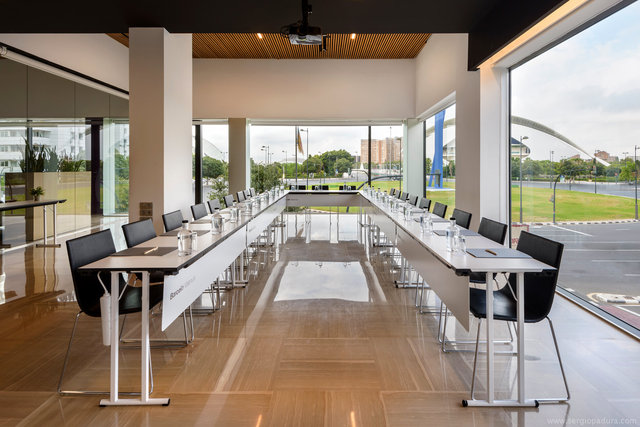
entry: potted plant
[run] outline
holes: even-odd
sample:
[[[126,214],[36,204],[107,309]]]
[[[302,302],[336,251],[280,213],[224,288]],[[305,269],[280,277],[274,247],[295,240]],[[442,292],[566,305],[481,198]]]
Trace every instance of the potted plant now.
[[[35,201],[39,201],[40,197],[40,196],[44,195],[44,190],[41,186],[37,186],[37,187],[31,189],[30,192],[30,193],[33,197]]]

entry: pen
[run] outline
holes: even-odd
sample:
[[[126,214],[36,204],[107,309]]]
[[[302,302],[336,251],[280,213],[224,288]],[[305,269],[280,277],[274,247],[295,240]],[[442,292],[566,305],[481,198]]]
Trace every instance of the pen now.
[[[158,246],[154,247],[144,252],[144,255],[146,255],[155,251],[158,250]]]
[[[497,256],[497,253],[491,250],[487,249],[484,250],[489,253],[495,255],[493,256]]]

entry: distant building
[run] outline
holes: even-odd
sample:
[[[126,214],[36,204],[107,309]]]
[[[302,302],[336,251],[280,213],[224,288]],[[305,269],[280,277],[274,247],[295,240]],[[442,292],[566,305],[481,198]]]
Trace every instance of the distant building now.
[[[610,163],[619,161],[619,160],[618,156],[613,156],[608,153],[609,152],[597,150],[595,153],[595,157]]]
[[[371,139],[371,163],[376,164],[383,164],[389,162],[401,162],[401,155],[402,137],[390,137],[383,139]],[[361,163],[369,163],[368,150],[368,139],[361,139]]]

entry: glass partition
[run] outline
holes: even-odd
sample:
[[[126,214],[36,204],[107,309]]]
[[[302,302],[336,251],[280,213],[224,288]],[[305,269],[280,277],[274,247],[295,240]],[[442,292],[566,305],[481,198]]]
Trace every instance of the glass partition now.
[[[634,3],[511,71],[511,228],[512,244],[516,246],[520,233],[524,230],[564,243],[565,247],[558,284],[569,294],[579,298],[587,307],[599,309],[636,329],[640,328],[640,224],[637,220],[637,184],[640,131],[640,82],[637,71],[640,54],[640,3]]]

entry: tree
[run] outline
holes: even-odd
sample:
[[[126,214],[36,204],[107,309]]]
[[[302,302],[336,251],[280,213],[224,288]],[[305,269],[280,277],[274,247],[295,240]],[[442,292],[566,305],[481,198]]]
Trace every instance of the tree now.
[[[429,158],[425,158],[425,170],[427,174],[430,174],[431,172],[432,164],[432,160]]]
[[[340,158],[336,160],[335,164],[335,168],[340,174],[349,172],[350,169],[352,164],[348,159],[344,158]]]
[[[211,186],[211,190],[208,194],[209,201],[210,200],[218,199],[224,207],[223,197],[227,195],[229,191],[227,179],[223,176],[219,176],[213,180]]]
[[[208,156],[204,156],[202,162],[202,174],[203,178],[211,179],[216,178],[224,174],[227,166],[226,162],[221,161],[217,159]]]
[[[309,174],[314,173],[318,173],[323,170],[323,162],[321,156],[310,156],[309,159],[304,161],[301,168],[299,168],[299,172],[306,174],[307,170],[307,161],[309,165],[308,172]],[[335,174],[332,171],[331,175]]]
[[[639,160],[636,165],[632,159],[628,159],[624,165],[621,169],[620,175],[620,179],[626,181],[634,181],[635,177],[640,165],[640,161]]]
[[[322,168],[327,176],[335,176],[335,164],[337,160],[343,158],[348,160],[351,165],[354,161],[354,157],[350,153],[343,149],[339,150],[334,150],[325,152],[320,155],[320,158],[322,162]]]

